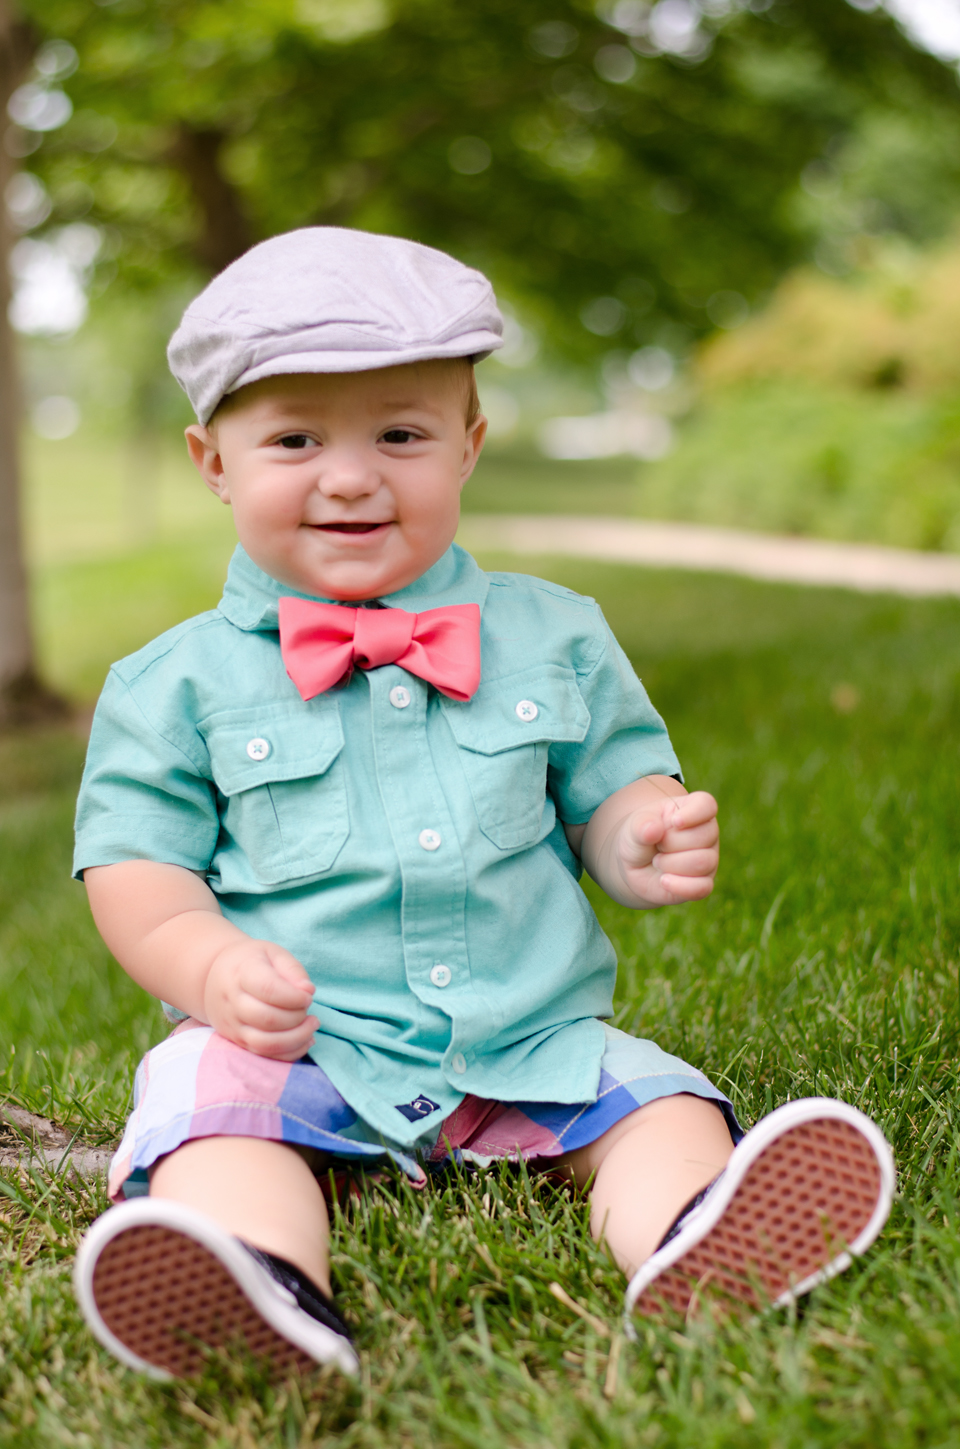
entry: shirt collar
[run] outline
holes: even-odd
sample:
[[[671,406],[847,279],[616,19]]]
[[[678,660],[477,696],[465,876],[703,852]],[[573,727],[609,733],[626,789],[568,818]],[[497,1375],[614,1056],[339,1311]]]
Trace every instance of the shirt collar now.
[[[248,631],[270,631],[278,629],[278,600],[284,596],[318,600],[322,602],[339,602],[320,596],[301,592],[275,580],[256,565],[239,544],[232,557],[219,610],[235,626]],[[436,563],[419,578],[395,593],[381,596],[385,605],[415,612],[448,605],[475,602],[482,611],[489,587],[488,578],[470,555],[454,543]]]

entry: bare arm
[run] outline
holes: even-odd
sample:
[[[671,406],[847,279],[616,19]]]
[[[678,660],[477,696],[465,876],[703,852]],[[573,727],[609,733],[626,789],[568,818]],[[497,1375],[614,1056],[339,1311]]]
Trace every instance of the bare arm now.
[[[586,825],[564,826],[571,848],[579,855],[588,873],[613,899],[626,906],[642,909],[707,897],[712,890],[719,859],[716,800],[704,791],[688,794],[683,785],[669,776],[647,776],[620,789],[601,804]]]
[[[318,1023],[316,1017],[307,1015],[314,989],[304,968],[289,952],[271,942],[255,940],[223,918],[215,896],[199,877],[183,867],[140,860],[86,869],[84,879],[94,919],[101,936],[124,970],[147,991],[217,1029],[223,1035],[260,1055],[294,1061],[307,1051]]]

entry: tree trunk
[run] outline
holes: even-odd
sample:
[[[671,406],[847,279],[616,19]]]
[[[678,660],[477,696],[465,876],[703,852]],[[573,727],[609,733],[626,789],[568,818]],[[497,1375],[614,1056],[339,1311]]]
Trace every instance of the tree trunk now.
[[[0,0],[0,724],[24,724],[65,714],[66,704],[46,689],[36,676],[29,610],[27,575],[24,559],[20,507],[20,444],[21,404],[15,339],[8,318],[10,295],[9,255],[13,239],[2,198],[15,166],[1,139],[6,128],[7,102],[26,72],[36,41],[31,28],[16,18],[10,0]]]
[[[193,245],[193,251],[201,265],[213,273],[218,273],[248,249],[253,239],[237,193],[220,169],[219,161],[221,148],[226,138],[222,132],[212,129],[195,129],[182,122],[169,152],[170,158],[188,182],[200,215],[201,227]]]
[[[22,556],[19,498],[20,482],[18,438],[20,417],[20,402],[14,343],[8,317],[10,290],[8,259],[12,239],[2,197],[14,169],[6,148],[0,143],[0,689],[30,669],[33,657],[28,611],[26,572]],[[23,70],[17,29],[8,0],[0,0],[0,123],[5,129],[7,104]]]

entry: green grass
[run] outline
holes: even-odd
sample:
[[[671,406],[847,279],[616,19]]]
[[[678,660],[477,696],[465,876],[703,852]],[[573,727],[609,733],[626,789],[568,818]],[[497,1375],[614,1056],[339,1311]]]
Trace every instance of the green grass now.
[[[23,504],[25,543],[33,567],[118,556],[171,541],[233,538],[231,514],[206,489],[187,457],[185,447],[178,439],[145,440],[136,451],[131,444],[109,436],[99,437],[83,429],[66,440],[46,441],[29,434],[23,438],[24,497]]]
[[[748,1122],[792,1095],[836,1093],[876,1116],[896,1148],[901,1189],[887,1232],[860,1265],[814,1295],[803,1312],[742,1324],[646,1325],[636,1346],[619,1338],[620,1278],[587,1234],[584,1200],[505,1171],[414,1192],[400,1183],[373,1189],[335,1221],[335,1268],[342,1304],[355,1325],[364,1373],[355,1385],[331,1377],[273,1387],[229,1364],[194,1385],[154,1387],[117,1368],[84,1331],[69,1293],[70,1262],[80,1231],[104,1207],[100,1191],[33,1173],[0,1175],[0,1442],[24,1446],[342,1446],[346,1449],[623,1449],[955,1445],[960,1432],[960,1232],[958,1228],[958,843],[959,605],[798,590],[728,579],[537,560],[529,568],[599,597],[671,728],[691,785],[710,787],[720,799],[725,845],[717,894],[706,905],[636,916],[590,892],[621,959],[616,1022],[694,1060],[723,1084]],[[6,1093],[103,1141],[118,1130],[138,1053],[161,1029],[156,1007],[115,968],[92,928],[81,888],[69,880],[70,820],[83,747],[76,734],[0,738],[0,1040]],[[88,692],[110,656],[215,594],[212,554],[186,557],[175,580],[164,549],[92,567],[50,568],[40,590],[44,655]],[[574,1315],[548,1292],[553,1280],[610,1329],[611,1340]],[[88,633],[82,664],[70,663]]]
[[[221,535],[204,535],[177,543],[170,541],[100,560],[82,559],[39,567],[35,573],[34,614],[42,672],[55,687],[80,700],[90,703],[97,698],[109,665],[188,616],[217,606],[229,559],[237,541],[232,532]]]
[[[484,452],[462,495],[464,513],[491,513],[631,515],[638,510],[638,465],[635,459],[623,457],[581,462],[545,459],[532,447],[489,447]]]

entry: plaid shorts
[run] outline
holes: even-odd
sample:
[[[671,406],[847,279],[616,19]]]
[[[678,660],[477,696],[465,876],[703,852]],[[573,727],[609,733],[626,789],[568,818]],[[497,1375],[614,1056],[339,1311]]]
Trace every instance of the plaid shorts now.
[[[291,1064],[260,1057],[226,1040],[211,1028],[184,1024],[146,1055],[136,1074],[134,1108],[109,1172],[109,1193],[115,1202],[148,1191],[148,1169],[162,1157],[191,1140],[211,1136],[259,1137],[319,1150],[341,1167],[374,1165],[390,1158],[417,1186],[426,1182],[427,1170],[453,1159],[485,1166],[497,1159],[523,1160],[548,1167],[550,1160],[593,1142],[627,1114],[657,1099],[686,1092],[718,1103],[735,1143],[743,1134],[728,1099],[699,1071],[650,1041],[634,1037],[605,1024],[606,1040],[597,1099],[587,1103],[499,1102],[468,1095],[433,1135],[410,1147],[389,1141],[358,1117],[321,1068],[308,1058]]]

